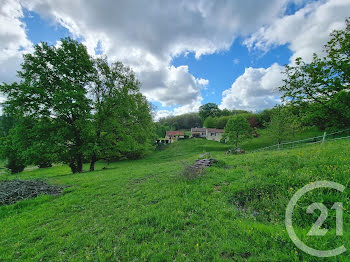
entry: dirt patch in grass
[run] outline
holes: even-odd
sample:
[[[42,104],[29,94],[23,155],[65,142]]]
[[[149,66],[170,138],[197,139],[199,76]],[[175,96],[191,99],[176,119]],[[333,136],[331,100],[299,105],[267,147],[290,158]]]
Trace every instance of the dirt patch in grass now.
[[[63,191],[63,187],[48,184],[41,180],[19,180],[10,180],[0,181],[0,205],[7,205],[12,204],[25,199],[33,198],[42,194],[59,195]]]

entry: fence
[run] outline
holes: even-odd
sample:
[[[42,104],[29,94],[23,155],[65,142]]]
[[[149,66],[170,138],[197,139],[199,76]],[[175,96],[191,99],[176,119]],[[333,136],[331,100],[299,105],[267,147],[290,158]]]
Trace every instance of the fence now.
[[[282,143],[270,146],[265,147],[255,150],[251,151],[254,152],[258,152],[272,150],[279,150],[296,148],[314,144],[321,143],[321,144],[327,141],[342,139],[350,138],[350,129],[346,129],[346,130],[339,131],[327,134],[325,131],[322,136],[318,136],[304,139],[290,142]]]

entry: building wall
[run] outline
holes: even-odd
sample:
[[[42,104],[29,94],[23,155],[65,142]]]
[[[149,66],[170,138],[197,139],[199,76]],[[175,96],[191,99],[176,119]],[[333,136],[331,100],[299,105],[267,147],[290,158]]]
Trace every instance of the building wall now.
[[[207,132],[206,137],[207,140],[212,140],[220,142],[220,141],[222,138],[223,133],[213,133]]]

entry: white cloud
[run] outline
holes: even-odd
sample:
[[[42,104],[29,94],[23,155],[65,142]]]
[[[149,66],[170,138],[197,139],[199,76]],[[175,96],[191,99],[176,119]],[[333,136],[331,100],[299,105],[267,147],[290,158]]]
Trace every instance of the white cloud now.
[[[178,115],[194,112],[198,112],[201,105],[202,99],[203,98],[199,97],[194,101],[193,101],[189,104],[188,104],[174,108],[174,110],[173,111],[167,110],[159,110],[156,112],[155,119],[156,121],[164,117]]]
[[[0,0],[0,81],[12,81],[21,61],[22,52],[29,50],[32,45],[25,34],[25,26],[20,20],[23,15],[21,6],[38,13],[67,28],[76,37],[82,37],[90,53],[94,55],[96,46],[112,61],[118,60],[132,67],[142,82],[142,92],[152,101],[158,101],[165,106],[178,106],[172,111],[168,111],[172,114],[197,110],[202,100],[201,90],[205,89],[209,84],[208,80],[197,78],[190,74],[187,65],[177,67],[171,66],[172,59],[179,55],[194,52],[197,58],[205,54],[211,54],[228,49],[237,36],[250,36],[245,44],[253,49],[267,50],[277,45],[287,44],[293,52],[293,57],[302,56],[307,60],[312,53],[320,51],[332,28],[338,28],[344,25],[344,20],[349,12],[350,0],[334,0],[313,2],[292,15],[283,17],[286,5],[291,2],[301,4],[304,0],[282,0],[260,1],[253,0],[239,1],[214,1],[208,0],[186,1],[174,1],[170,0],[156,1],[131,0],[109,1],[102,4],[98,1],[68,0],[19,0],[21,4],[14,0]],[[248,109],[258,109],[277,102],[276,93],[270,90],[269,85],[274,86],[281,78],[275,72],[278,65],[267,68],[247,68],[245,73],[233,83],[232,88],[224,92],[221,106],[238,106]],[[255,88],[249,81],[258,85]],[[248,86],[243,87],[244,80]],[[247,95],[253,94],[252,99]],[[239,63],[238,59],[233,63]]]
[[[329,39],[329,34],[335,29],[345,28],[345,18],[350,14],[350,0],[330,0],[326,1],[313,2],[302,8],[294,14],[277,19],[271,24],[262,27],[244,42],[249,48],[261,50],[266,52],[275,46],[288,44],[289,49],[294,53],[289,60],[292,64],[296,57],[301,57],[307,62],[311,61],[313,53],[321,54],[323,46]],[[258,110],[271,107],[280,102],[278,92],[274,89],[282,84],[283,75],[279,73],[284,69],[280,65],[274,64],[267,69],[261,68],[247,68],[242,76],[237,78],[230,89],[224,91],[222,102],[220,108],[238,108],[250,110]]]
[[[168,110],[159,110],[157,111],[156,112],[154,117],[154,121],[158,121],[159,119],[173,115],[173,112]]]
[[[142,71],[138,73],[139,78],[141,79],[142,85],[141,91],[145,94],[148,99],[152,101],[160,101],[163,106],[186,105],[190,105],[199,99],[201,99],[200,89],[209,84],[209,81],[205,79],[198,79],[196,78],[188,72],[188,66],[180,66],[178,67],[170,66],[157,71]]]
[[[25,30],[25,26],[20,20],[23,16],[22,8],[18,2],[9,0],[0,0],[0,82],[11,82],[16,80],[16,72],[19,68],[20,64],[22,61],[22,54],[26,52],[31,51],[32,44],[27,38]]]
[[[226,108],[231,109],[241,109],[253,111],[272,107],[276,104],[280,102],[279,95],[277,88],[282,84],[281,77],[281,72],[283,67],[275,63],[270,67],[266,69],[264,68],[246,68],[244,74],[237,78],[230,88],[224,91],[221,105],[219,107],[222,109]]]
[[[322,53],[323,46],[329,39],[329,34],[335,29],[340,29],[345,27],[345,19],[350,15],[350,0],[331,0],[325,1],[312,2],[292,15],[286,16],[276,20],[270,25],[262,27],[248,39],[244,43],[250,48],[260,49],[266,51],[276,46],[287,44],[293,54],[290,61],[293,62],[298,57],[302,57],[305,61],[310,62],[312,58],[313,53]]]
[[[57,1],[51,0],[21,0],[24,6],[66,27],[77,37],[83,37],[90,53],[94,53],[94,49],[100,43],[99,48],[113,61],[118,60],[132,67],[143,83],[142,90],[147,97],[153,101],[158,101],[165,105],[180,105],[175,112],[184,112],[193,108],[193,105],[202,100],[200,89],[207,84],[205,79],[197,79],[189,73],[187,67],[171,67],[171,59],[178,55],[194,52],[196,57],[229,49],[236,36],[250,34],[262,25],[270,23],[280,16],[289,0],[258,1],[254,0],[238,1],[214,1],[208,0],[186,1],[174,1],[170,0],[156,1],[129,0],[119,1],[109,1],[102,4],[98,1],[66,0]]]

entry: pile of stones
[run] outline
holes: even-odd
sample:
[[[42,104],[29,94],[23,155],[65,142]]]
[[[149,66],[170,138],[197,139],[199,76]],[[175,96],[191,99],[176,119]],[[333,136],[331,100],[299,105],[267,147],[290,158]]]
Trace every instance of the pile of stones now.
[[[209,167],[218,162],[217,160],[212,158],[207,158],[209,159],[199,159],[195,160],[195,162],[192,166],[195,168],[202,168],[200,169],[204,168]]]
[[[196,159],[194,164],[192,166],[193,168],[197,168],[201,169],[212,166],[214,164],[218,162],[216,159],[210,158],[210,153],[205,153],[200,155],[199,154],[199,159]]]
[[[41,180],[19,180],[8,180],[0,181],[0,205],[7,205],[12,204],[18,201],[35,197],[42,194],[58,195],[62,192],[63,188],[58,186],[50,185]]]

